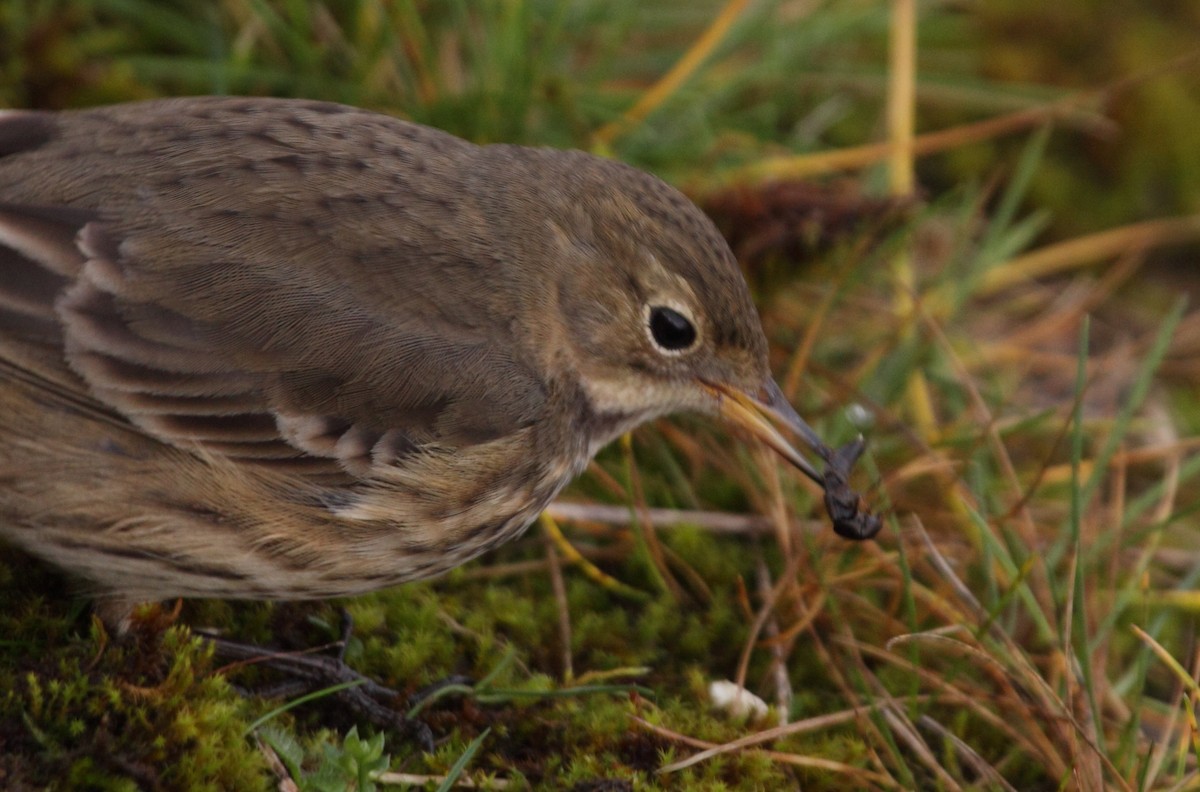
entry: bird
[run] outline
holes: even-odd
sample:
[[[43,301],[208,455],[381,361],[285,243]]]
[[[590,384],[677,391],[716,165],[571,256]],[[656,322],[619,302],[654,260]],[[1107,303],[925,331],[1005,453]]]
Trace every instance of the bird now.
[[[121,622],[136,603],[184,597],[283,600],[348,596],[441,574],[519,535],[606,443],[646,421],[682,410],[721,417],[760,439],[819,485],[827,481],[786,435],[794,436],[825,460],[833,495],[842,499],[834,523],[865,535],[879,529],[843,481],[862,445],[832,453],[795,411],[769,373],[767,343],[750,292],[728,245],[704,214],[676,189],[637,168],[577,151],[469,142],[433,128],[362,109],[298,99],[189,97],[58,112],[11,110],[0,113],[0,537],[81,579],[107,621]]]

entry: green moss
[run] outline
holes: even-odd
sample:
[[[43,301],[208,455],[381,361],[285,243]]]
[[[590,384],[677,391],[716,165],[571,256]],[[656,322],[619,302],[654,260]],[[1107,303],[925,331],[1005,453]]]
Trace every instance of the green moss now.
[[[145,786],[185,789],[267,789],[270,784],[262,756],[243,736],[252,707],[234,693],[223,677],[212,673],[211,651],[182,627],[170,627],[151,643],[113,640],[90,618],[72,619],[70,602],[37,596],[37,587],[54,579],[35,565],[2,563],[4,583],[0,634],[7,635],[0,670],[0,768],[8,777],[54,789],[121,789]]]

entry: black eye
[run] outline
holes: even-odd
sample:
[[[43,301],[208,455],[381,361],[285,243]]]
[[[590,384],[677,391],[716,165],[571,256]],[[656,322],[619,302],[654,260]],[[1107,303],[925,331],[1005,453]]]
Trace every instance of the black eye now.
[[[654,340],[662,349],[670,351],[679,351],[687,349],[695,342],[697,335],[696,331],[690,321],[679,312],[664,306],[655,306],[650,309],[649,320],[649,327]]]

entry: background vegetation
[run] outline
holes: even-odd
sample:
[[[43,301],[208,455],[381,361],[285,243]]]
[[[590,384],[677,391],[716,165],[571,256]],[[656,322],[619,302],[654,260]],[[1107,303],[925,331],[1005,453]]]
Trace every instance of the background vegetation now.
[[[865,431],[871,444],[859,482],[887,516],[879,541],[855,546],[832,535],[814,492],[760,449],[727,441],[720,427],[686,417],[643,429],[605,451],[555,513],[557,522],[444,579],[340,603],[277,605],[188,602],[177,621],[150,609],[137,639],[108,637],[58,574],[5,547],[0,553],[0,788],[361,789],[411,783],[518,789],[1177,789],[1197,786],[1195,617],[1200,564],[1196,479],[1200,469],[1200,314],[1186,301],[1200,282],[1200,5],[1186,0],[923,2],[911,17],[907,0],[387,2],[383,0],[0,0],[0,106],[62,108],[166,95],[228,93],[311,96],[371,107],[474,139],[586,148],[654,171],[688,191],[726,230],[756,292],[780,378],[800,409],[834,445]],[[419,710],[435,749],[347,710],[332,691],[311,701],[279,690],[263,668],[217,661],[189,629],[205,627],[290,650],[318,647],[340,638],[340,606],[354,618],[345,658],[355,668],[406,695],[455,674],[470,678]],[[711,682],[737,680],[771,706],[766,716],[738,717],[710,702]]]

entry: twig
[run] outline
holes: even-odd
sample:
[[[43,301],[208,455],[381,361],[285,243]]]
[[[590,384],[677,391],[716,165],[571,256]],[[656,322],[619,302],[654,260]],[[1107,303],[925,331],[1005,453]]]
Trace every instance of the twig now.
[[[392,772],[386,772],[373,777],[376,782],[391,785],[424,787],[436,783],[440,785],[445,782],[445,776],[426,775]],[[454,783],[453,787],[472,789],[480,788],[497,789],[508,789],[511,785],[511,781],[504,779],[488,778],[485,783],[478,783],[470,779],[460,776]]]
[[[784,645],[779,641],[780,631],[776,616],[773,612],[764,628],[769,644],[772,659],[770,672],[774,680],[779,723],[786,724],[789,719],[791,703],[793,698],[793,691],[787,671],[787,658]],[[760,552],[756,560],[756,580],[759,596],[765,600],[771,595],[772,583],[770,573]]]
[[[748,748],[794,734],[813,731],[857,720],[865,711],[865,707],[856,710],[830,714],[755,733],[731,742],[719,745],[688,736],[649,722],[635,715],[631,719],[640,726],[667,739],[704,750],[686,759],[659,768],[658,774],[666,774],[678,771],[716,756]],[[830,760],[761,749],[755,749],[773,760],[790,764],[848,774],[887,787],[898,788],[893,780],[879,773]]]
[[[695,510],[684,510],[648,507],[638,512],[644,520],[655,527],[671,527],[685,525],[695,526],[717,534],[770,534],[775,530],[770,519],[761,515]],[[555,519],[568,522],[589,522],[618,525],[627,525],[630,521],[629,507],[603,504],[591,504],[556,501],[544,510]],[[825,523],[817,520],[801,521],[801,527],[805,530],[817,534],[824,533]]]
[[[561,566],[553,538],[548,534],[544,534],[544,541],[550,578],[558,613],[558,623],[560,636],[562,656],[562,668],[563,678],[568,681],[573,680],[572,645],[572,634],[569,608]]]

